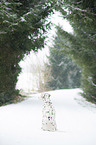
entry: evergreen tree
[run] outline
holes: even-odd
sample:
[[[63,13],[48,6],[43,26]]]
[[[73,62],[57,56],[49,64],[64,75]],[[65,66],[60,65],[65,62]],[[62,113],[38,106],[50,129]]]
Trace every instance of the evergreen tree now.
[[[44,34],[49,26],[48,22],[46,20],[46,17],[52,12],[53,2],[40,0],[35,1],[33,0],[1,0],[0,5],[0,105],[13,99],[18,95],[18,91],[15,90],[15,86],[17,81],[17,77],[21,70],[18,64],[22,58],[23,58],[25,53],[29,53],[32,49],[35,51],[44,46],[44,38],[45,38]],[[45,20],[46,21],[46,25],[45,22]]]
[[[61,2],[61,6],[59,2],[58,8],[62,14],[64,18],[68,19],[68,20],[73,28],[74,30],[74,34],[70,34],[66,32],[59,27],[58,26],[58,31],[63,39],[65,39],[65,41],[66,42],[62,43],[62,47],[64,47],[66,52],[71,54],[73,58],[74,60],[75,58],[76,63],[79,64],[82,69],[82,85],[83,93],[82,95],[89,101],[96,103],[96,63],[95,65],[96,59],[96,18],[96,4],[95,0],[88,0],[90,1],[85,0],[79,1],[81,0],[73,0],[69,1],[65,0],[64,4],[63,1],[58,1]],[[67,12],[66,10],[67,8]]]
[[[59,35],[57,35],[54,40],[54,44],[53,47],[50,48],[50,56],[48,57],[49,63],[49,65],[47,65],[47,70],[51,70],[50,73],[50,75],[47,81],[46,85],[47,89],[64,89],[75,88],[80,87],[81,82],[80,80],[81,76],[81,72],[79,67],[75,64],[69,56],[63,53],[62,52],[63,48],[61,47],[60,46],[60,45],[63,40],[64,39],[60,39]]]

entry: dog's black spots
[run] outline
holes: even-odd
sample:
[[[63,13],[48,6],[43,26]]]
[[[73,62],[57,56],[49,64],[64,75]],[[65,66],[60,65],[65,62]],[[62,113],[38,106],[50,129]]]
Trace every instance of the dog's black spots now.
[[[55,114],[55,110],[50,99],[50,94],[46,93],[42,95],[41,94],[41,98],[44,102],[42,113],[42,129],[48,131],[55,131],[56,129]]]

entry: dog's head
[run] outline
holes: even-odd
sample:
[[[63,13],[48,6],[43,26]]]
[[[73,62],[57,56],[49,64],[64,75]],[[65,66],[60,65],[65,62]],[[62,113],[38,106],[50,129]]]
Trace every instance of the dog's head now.
[[[41,94],[41,97],[40,98],[45,102],[51,102],[50,97],[51,95],[47,93]]]

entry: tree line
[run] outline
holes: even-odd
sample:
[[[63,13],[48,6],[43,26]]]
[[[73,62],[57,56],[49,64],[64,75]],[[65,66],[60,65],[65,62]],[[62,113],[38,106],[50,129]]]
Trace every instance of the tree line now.
[[[44,47],[44,42],[45,36],[44,34],[49,27],[49,23],[47,23],[46,18],[52,13],[54,9],[62,13],[62,17],[67,19],[70,23],[75,33],[71,34],[65,31],[61,27],[57,26],[58,34],[59,38],[64,41],[61,41],[58,47],[62,48],[62,54],[70,55],[71,59],[79,66],[82,71],[82,77],[81,84],[83,91],[83,96],[89,101],[96,103],[96,74],[95,76],[96,68],[95,64],[96,60],[96,47],[95,49],[96,43],[96,4],[95,0],[62,0],[54,1],[56,0],[51,1],[47,0],[46,1],[40,0],[35,1],[33,0],[1,0],[0,5],[0,105],[10,101],[19,95],[19,91],[14,90],[17,82],[17,77],[21,70],[18,64],[23,58],[24,54],[28,54],[32,49],[35,51]],[[70,68],[74,64],[71,64]],[[59,80],[57,84],[60,84]],[[78,70],[78,75],[80,72]],[[60,63],[58,64],[63,66]],[[62,74],[60,74],[63,78]],[[54,53],[55,55],[55,50]],[[65,59],[67,58],[62,58]]]
[[[48,90],[64,89],[79,88],[80,88],[81,84],[81,69],[72,59],[70,55],[63,52],[62,51],[64,48],[60,46],[62,44],[60,43],[64,41],[64,40],[60,38],[58,32],[54,39],[53,42],[54,40],[53,46],[49,48],[48,64],[47,62],[45,65],[45,70],[44,74],[45,78],[49,75],[49,76],[45,84],[45,88]]]
[[[62,44],[62,48],[63,46],[66,53],[71,55],[73,60],[79,65],[82,70],[82,77],[81,86],[83,90],[82,96],[88,100],[86,101],[92,101],[90,102],[96,103],[96,64],[95,66],[96,58],[96,5],[95,0],[73,0],[69,1],[65,0],[64,3],[62,0],[59,2],[61,2],[59,6],[58,7],[59,11],[62,13],[63,17],[67,19],[70,23],[74,31],[73,35],[69,33],[64,31],[62,28],[58,27],[57,28],[60,35],[59,35],[62,40],[63,37],[64,41]]]
[[[26,54],[27,54],[32,50],[36,51],[41,48],[44,47],[44,41],[45,37],[44,34],[49,27],[49,25],[47,21],[46,20],[47,16],[52,13],[53,9],[53,2],[46,1],[40,0],[1,0],[0,5],[0,103],[1,105],[12,100],[16,97],[18,96],[19,92],[18,90],[14,90],[17,82],[17,77],[20,73],[21,69],[18,63],[23,59],[25,53]]]

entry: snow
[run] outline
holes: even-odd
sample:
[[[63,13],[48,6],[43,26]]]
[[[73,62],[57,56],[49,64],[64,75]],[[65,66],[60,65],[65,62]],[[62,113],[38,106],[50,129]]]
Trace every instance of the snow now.
[[[19,103],[15,104],[8,105],[6,106],[0,107],[0,145],[52,145],[95,145],[96,143],[96,136],[95,138],[96,132],[96,110],[95,106],[90,103],[88,103],[80,96],[79,92],[82,90],[78,89],[70,89],[68,90],[60,90],[52,91],[48,92],[51,94],[51,99],[55,108],[56,112],[56,116],[57,130],[56,132],[50,132],[41,130],[42,112],[42,107],[43,103],[40,99],[39,101],[40,94],[32,94],[28,96],[25,100]]]

